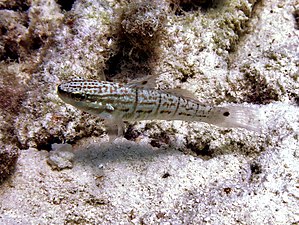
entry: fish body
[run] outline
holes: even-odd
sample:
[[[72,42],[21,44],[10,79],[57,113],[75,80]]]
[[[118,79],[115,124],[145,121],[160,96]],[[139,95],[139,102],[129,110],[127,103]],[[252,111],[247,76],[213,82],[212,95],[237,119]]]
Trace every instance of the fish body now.
[[[119,83],[103,81],[76,79],[71,81],[60,84],[57,89],[59,97],[65,102],[72,105],[77,108],[86,112],[99,116],[103,119],[116,122],[125,121],[156,120],[173,120],[196,121],[203,122],[229,128],[237,127],[244,128],[251,130],[258,130],[258,125],[256,122],[256,111],[247,107],[235,106],[222,107],[216,106],[207,106],[194,99],[177,94],[150,88],[145,88],[141,86],[127,85]]]

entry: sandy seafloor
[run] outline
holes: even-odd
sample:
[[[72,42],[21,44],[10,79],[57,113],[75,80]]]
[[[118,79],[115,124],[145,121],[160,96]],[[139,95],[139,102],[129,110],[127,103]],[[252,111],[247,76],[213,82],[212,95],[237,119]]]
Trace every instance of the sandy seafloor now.
[[[0,185],[0,224],[299,224],[299,219],[299,67],[299,43],[298,0],[278,0],[256,1],[252,0],[216,1],[207,8],[181,0],[183,11],[177,11],[169,2],[157,1],[148,9],[144,6],[151,29],[133,25],[144,20],[142,10],[132,10],[133,5],[150,4],[137,2],[128,5],[125,1],[108,1],[76,0],[69,11],[62,11],[54,0],[33,0],[23,13],[27,14],[28,24],[18,25],[14,8],[1,10],[1,23],[15,26],[21,38],[33,31],[35,37],[49,36],[51,41],[45,41],[33,51],[19,52],[21,60],[2,61],[1,71],[7,71],[28,87],[26,96],[13,119],[1,116],[1,126],[11,122],[17,141],[9,144],[19,146],[19,157],[12,175]],[[157,86],[163,89],[180,87],[192,91],[199,100],[206,104],[225,104],[234,103],[258,109],[257,117],[261,120],[262,131],[254,132],[243,129],[227,129],[196,122],[168,121],[150,121],[126,124],[126,135],[109,144],[102,121],[63,103],[56,94],[56,85],[75,76],[102,80],[105,76],[113,79],[129,76],[128,80],[136,78],[135,73],[143,75],[147,73],[157,74]],[[149,31],[139,43],[134,35]],[[4,146],[10,134],[3,129],[2,137]],[[142,61],[133,60],[145,55],[147,61],[140,66],[135,66]],[[7,25],[6,41],[15,30]],[[123,46],[128,41],[137,42],[136,46]],[[34,70],[28,69],[33,61],[36,66]],[[151,54],[142,52],[137,45]],[[1,54],[5,53],[2,47]]]

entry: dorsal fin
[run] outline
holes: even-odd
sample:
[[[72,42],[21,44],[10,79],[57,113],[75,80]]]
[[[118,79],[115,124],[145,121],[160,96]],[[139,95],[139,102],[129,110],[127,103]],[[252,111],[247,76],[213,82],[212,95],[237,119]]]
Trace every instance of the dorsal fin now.
[[[156,85],[156,83],[155,81],[157,77],[156,75],[149,75],[147,76],[142,78],[136,79],[128,83],[127,86],[132,87],[139,88],[150,89],[154,89]]]
[[[194,94],[194,93],[190,91],[185,89],[176,88],[174,89],[167,89],[162,91],[178,96],[180,96],[186,98],[188,98],[196,100],[197,98]]]
[[[157,77],[158,77],[162,74],[169,72],[169,70],[153,75],[149,75],[147,76],[142,78],[136,79],[128,83],[127,85],[130,87],[142,88],[147,89],[155,89],[156,87],[156,81]]]

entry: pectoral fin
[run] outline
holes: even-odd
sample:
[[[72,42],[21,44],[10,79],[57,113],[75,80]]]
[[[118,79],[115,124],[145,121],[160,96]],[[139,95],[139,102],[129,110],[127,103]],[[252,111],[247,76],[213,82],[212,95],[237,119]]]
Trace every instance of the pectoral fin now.
[[[104,122],[106,126],[106,131],[109,137],[109,142],[112,142],[117,138],[122,136],[124,132],[124,124],[122,120],[108,119],[104,121]]]

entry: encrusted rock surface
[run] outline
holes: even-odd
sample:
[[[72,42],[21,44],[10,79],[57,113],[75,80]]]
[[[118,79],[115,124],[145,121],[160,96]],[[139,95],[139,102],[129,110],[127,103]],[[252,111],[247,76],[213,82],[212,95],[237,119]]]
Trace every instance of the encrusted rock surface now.
[[[194,1],[190,0],[140,1],[113,1],[77,0],[67,6],[63,1],[46,0],[4,1],[0,4],[0,96],[0,182],[15,170],[14,174],[0,185],[0,224],[168,224],[298,224],[299,134],[299,57],[298,2],[294,0],[232,0]],[[264,129],[259,134],[242,129],[224,129],[206,124],[178,121],[146,121],[127,124],[126,137],[109,144],[102,121],[97,117],[86,114],[62,102],[56,94],[56,86],[62,81],[77,77],[127,82],[148,75],[155,75],[157,89],[183,88],[193,92],[198,99],[205,104],[248,103],[259,107]]]
[[[14,170],[15,166],[18,156],[18,148],[14,146],[10,145],[0,145],[0,185]]]

